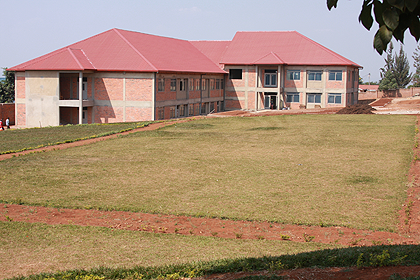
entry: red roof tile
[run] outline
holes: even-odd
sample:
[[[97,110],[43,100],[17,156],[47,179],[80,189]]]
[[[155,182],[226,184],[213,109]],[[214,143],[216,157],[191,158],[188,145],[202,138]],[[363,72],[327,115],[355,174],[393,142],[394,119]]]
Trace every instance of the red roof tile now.
[[[222,56],[231,42],[232,41],[190,41],[194,46],[212,60],[214,63],[219,64],[222,58]]]
[[[284,62],[284,64],[295,65],[350,65],[360,67],[361,66],[349,60],[334,52],[315,42],[295,31],[284,31],[260,32],[237,32],[222,58],[221,63],[226,64],[243,64],[247,65],[260,64],[279,64],[279,60]]]
[[[155,72],[162,71],[197,72],[202,73],[225,73],[218,65],[213,62],[188,41],[116,29],[112,29],[43,56],[39,57],[27,62],[8,69],[14,71],[37,70],[89,70],[94,69],[99,71]]]

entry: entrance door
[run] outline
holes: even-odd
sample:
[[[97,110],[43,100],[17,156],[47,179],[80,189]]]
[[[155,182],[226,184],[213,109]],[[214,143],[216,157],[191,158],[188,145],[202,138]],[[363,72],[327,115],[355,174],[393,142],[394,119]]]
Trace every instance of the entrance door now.
[[[264,98],[264,109],[277,109],[277,96],[275,95],[265,95]]]

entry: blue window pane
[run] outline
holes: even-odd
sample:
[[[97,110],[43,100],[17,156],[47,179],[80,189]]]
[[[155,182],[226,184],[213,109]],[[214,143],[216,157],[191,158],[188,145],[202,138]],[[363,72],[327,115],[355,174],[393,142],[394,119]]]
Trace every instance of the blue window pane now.
[[[329,95],[328,98],[328,103],[335,103],[335,100],[334,95]]]
[[[337,96],[336,95],[335,102],[337,104],[341,104],[341,94]]]
[[[315,103],[321,103],[321,96],[322,95],[319,94],[315,95]]]
[[[293,97],[293,102],[299,102],[299,94],[295,94]]]
[[[308,103],[314,103],[314,95],[308,95]]]
[[[340,70],[336,75],[336,80],[338,81],[342,81],[342,73]]]

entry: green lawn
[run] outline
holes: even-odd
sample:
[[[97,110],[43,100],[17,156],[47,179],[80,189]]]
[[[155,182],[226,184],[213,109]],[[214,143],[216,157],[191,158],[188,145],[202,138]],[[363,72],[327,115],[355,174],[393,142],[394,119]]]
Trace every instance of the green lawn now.
[[[106,124],[84,125],[71,125],[55,127],[36,128],[28,129],[14,129],[1,131],[0,138],[0,154],[10,151],[14,151],[24,149],[33,149],[39,146],[47,146],[59,142],[61,142],[106,134],[112,134],[124,130],[129,130],[148,123],[146,122],[138,122],[136,123],[124,123]]]
[[[185,236],[173,234],[155,234],[140,232],[93,227],[84,227],[68,225],[61,225],[53,226],[15,222],[0,222],[0,279],[9,278],[14,276],[73,269],[92,269],[100,266],[112,268],[133,267],[138,265],[147,267],[154,266],[171,265],[192,262],[217,260],[226,258],[255,257],[272,256],[312,251],[319,249],[338,248],[339,246],[314,243],[300,243],[284,241],[223,239],[214,237],[207,237]]]
[[[407,174],[412,156],[416,116],[374,115],[299,115],[249,118],[215,118],[191,121],[154,131],[137,133],[92,145],[13,158],[0,163],[0,168],[3,172],[0,201],[66,207],[113,209],[199,216],[222,217],[234,219],[265,220],[288,223],[323,224],[375,229],[396,230],[397,213],[406,196]]]

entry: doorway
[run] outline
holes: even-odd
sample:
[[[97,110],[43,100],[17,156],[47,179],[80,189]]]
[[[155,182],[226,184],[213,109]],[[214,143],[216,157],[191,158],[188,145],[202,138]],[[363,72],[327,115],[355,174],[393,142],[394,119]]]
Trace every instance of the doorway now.
[[[274,95],[265,94],[264,97],[264,109],[277,109],[277,97],[278,96]]]

